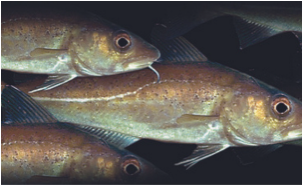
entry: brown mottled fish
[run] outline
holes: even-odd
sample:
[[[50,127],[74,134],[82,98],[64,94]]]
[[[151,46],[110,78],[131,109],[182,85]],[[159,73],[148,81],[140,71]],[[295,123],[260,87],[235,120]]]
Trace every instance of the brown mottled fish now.
[[[273,144],[302,138],[302,105],[300,101],[285,93],[250,76],[210,61],[203,55],[190,43],[182,37],[171,40],[160,40],[158,34],[163,28],[160,24],[154,31],[154,43],[162,53],[162,64],[156,64],[155,67],[162,77],[161,82],[157,82],[151,71],[145,70],[113,76],[86,78],[79,78],[55,89],[48,91],[34,93],[32,97],[40,103],[60,121],[81,124],[85,130],[109,130],[108,134],[124,137],[132,135],[132,140],[119,146],[124,147],[134,142],[134,137],[151,139],[165,142],[186,143],[198,144],[194,154],[181,163],[191,166],[199,161],[233,146],[256,146]],[[27,91],[44,80],[37,79],[17,86],[23,91]]]
[[[35,88],[32,92],[51,89],[67,82],[77,77],[90,76],[102,76],[123,73],[141,69],[148,67],[154,70],[150,65],[160,57],[160,53],[156,48],[139,37],[123,28],[105,20],[93,14],[81,11],[57,10],[3,10],[1,14],[1,69],[19,72],[50,75],[42,85]]]
[[[109,144],[103,140],[101,135],[94,133],[83,132],[72,124],[60,123],[46,110],[27,95],[11,86],[7,86],[3,91],[1,96],[2,104],[2,112],[5,112],[5,119],[1,126],[1,184],[23,184],[27,183],[34,184],[132,184],[165,183],[169,180],[167,175],[145,160],[125,150],[121,150]]]

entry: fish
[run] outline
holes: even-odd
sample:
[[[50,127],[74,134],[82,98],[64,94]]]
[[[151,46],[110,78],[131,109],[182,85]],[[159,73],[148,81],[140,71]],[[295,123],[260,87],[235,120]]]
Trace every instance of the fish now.
[[[19,9],[8,10],[4,9],[2,13],[1,22],[1,69],[17,72],[49,75],[45,82],[29,92],[31,93],[43,90],[49,90],[67,82],[77,77],[96,76],[106,76],[138,70],[148,67],[154,71],[152,64],[160,57],[160,53],[157,48],[143,40],[143,39],[129,31],[102,18],[89,12],[82,11],[42,9],[43,10]]]
[[[163,37],[171,39],[182,35],[199,25],[222,16],[231,16],[239,39],[240,45],[240,50],[263,41],[272,36],[285,32],[292,32],[298,39],[301,45],[302,43],[302,8],[301,3],[290,3],[264,2],[200,2],[198,3],[194,3],[189,6],[177,7],[171,10],[166,18],[164,18],[163,23],[168,27],[167,32]]]
[[[171,143],[196,144],[197,148],[191,155],[176,165],[183,165],[189,168],[202,160],[231,147],[256,146],[273,144],[300,139],[302,135],[302,105],[300,101],[285,93],[250,76],[217,63],[209,61],[205,56],[188,41],[182,37],[175,38],[171,40],[163,40],[159,36],[165,32],[166,27],[162,25],[157,25],[153,32],[152,42],[160,50],[162,55],[160,64],[155,64],[155,68],[162,76],[161,81],[157,82],[151,71],[145,69],[127,74],[119,74],[115,76],[84,78],[79,78],[52,90],[33,93],[33,98],[41,104],[60,121],[78,124],[86,131],[98,130],[98,133],[106,133],[109,139],[115,136],[111,143],[115,144],[119,137],[123,138],[123,143],[119,141],[119,147],[124,148],[140,139],[148,139]],[[26,92],[44,79],[38,78],[16,86],[21,90]]]
[[[61,123],[55,118],[44,108],[36,102],[29,96],[12,86],[6,86],[3,90],[1,95],[2,105],[2,112],[5,111],[5,119],[1,124],[1,183],[4,184],[124,184],[165,183],[169,180],[169,176],[144,159],[126,150],[119,149],[109,144],[99,135],[82,131],[73,124],[69,123]]]

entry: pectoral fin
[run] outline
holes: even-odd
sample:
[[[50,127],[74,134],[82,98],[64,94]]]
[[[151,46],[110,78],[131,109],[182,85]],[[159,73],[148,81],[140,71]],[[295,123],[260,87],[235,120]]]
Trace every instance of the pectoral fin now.
[[[65,53],[67,53],[67,49],[49,49],[41,48],[38,48],[34,49],[34,50],[30,52],[30,56],[34,58],[37,57],[52,57],[61,55]]]
[[[50,75],[52,76],[48,76],[48,77],[43,84],[37,87],[33,90],[28,93],[32,93],[43,90],[49,90],[56,87],[61,85],[77,77],[76,75]]]
[[[215,144],[213,145],[198,145],[198,147],[194,150],[193,154],[186,158],[182,161],[181,162],[174,164],[177,165],[184,165],[188,169],[200,161],[212,156],[228,148],[230,146],[226,144]]]

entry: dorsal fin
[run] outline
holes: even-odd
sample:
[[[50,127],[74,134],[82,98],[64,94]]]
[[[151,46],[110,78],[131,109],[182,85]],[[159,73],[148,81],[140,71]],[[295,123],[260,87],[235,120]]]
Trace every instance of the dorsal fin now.
[[[160,50],[161,54],[161,63],[183,63],[200,62],[204,62],[208,60],[200,51],[187,40],[181,36],[173,39],[166,39],[164,35],[166,32],[166,26],[161,24],[156,24],[152,31],[152,41],[155,46]]]
[[[5,114],[3,124],[12,124],[10,123],[19,124],[23,124],[46,123],[54,123],[58,122],[56,118],[32,98],[15,87],[10,85],[6,85],[2,92],[1,99],[1,104]]]

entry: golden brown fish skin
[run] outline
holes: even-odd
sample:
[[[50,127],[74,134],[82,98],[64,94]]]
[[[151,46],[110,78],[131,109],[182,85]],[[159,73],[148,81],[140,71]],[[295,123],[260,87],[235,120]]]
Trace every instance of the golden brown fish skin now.
[[[217,64],[208,62],[200,64],[176,65],[154,65],[163,78],[157,83],[152,71],[145,70],[109,77],[87,78],[77,79],[63,86],[50,91],[35,93],[31,95],[44,106],[57,118],[61,121],[85,124],[100,127],[138,137],[172,142],[206,144],[227,144],[231,146],[269,144],[298,139],[302,136],[301,130],[302,126],[301,102],[249,76]],[[289,99],[291,112],[282,118],[275,114],[271,106],[277,95],[283,94]],[[28,91],[37,84],[40,80],[17,86],[23,91]]]
[[[98,76],[116,74],[136,70],[150,66],[160,55],[159,51],[153,46],[144,41],[137,36],[116,25],[89,13],[80,11],[79,12],[67,10],[47,10],[21,11],[14,10],[10,11],[6,10],[2,13],[1,24],[1,59],[2,63],[1,68],[18,72],[36,73],[45,74],[71,74],[79,76]],[[118,38],[125,38],[130,41],[130,45],[122,48],[117,47]],[[40,50],[42,49],[52,49],[50,50]]]
[[[113,150],[108,145],[93,137],[71,128],[63,124],[30,124],[26,125],[1,125],[1,175],[2,183],[11,184],[19,184],[28,182],[33,183],[35,176],[43,176],[36,184],[48,178],[58,179],[64,181],[59,183],[81,184],[130,183],[137,183],[137,181],[144,181],[148,182],[153,176],[160,175],[150,167],[128,153],[121,154]],[[138,162],[141,172],[133,177],[124,173],[123,169],[125,161],[133,161]],[[139,180],[142,175],[147,180]]]

